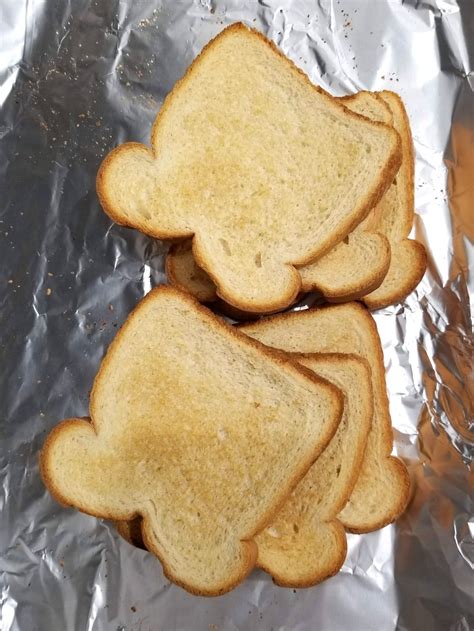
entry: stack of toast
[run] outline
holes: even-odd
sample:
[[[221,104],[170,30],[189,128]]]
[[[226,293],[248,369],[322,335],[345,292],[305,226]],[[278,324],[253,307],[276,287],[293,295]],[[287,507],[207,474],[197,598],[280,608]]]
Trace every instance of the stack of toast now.
[[[168,96],[152,129],[152,150],[135,142],[120,146],[107,157],[98,173],[97,188],[102,207],[116,221],[160,239],[173,241],[165,264],[170,284],[153,289],[132,312],[105,355],[91,393],[90,418],[64,420],[49,434],[41,455],[41,475],[54,497],[61,503],[115,522],[120,535],[157,556],[170,580],[198,595],[219,595],[233,588],[256,566],[268,572],[279,586],[311,587],[338,572],[346,558],[346,532],[368,533],[397,520],[409,501],[410,483],[406,467],[392,453],[393,442],[381,345],[370,310],[396,303],[412,291],[424,273],[426,258],[422,245],[408,237],[413,223],[414,158],[408,118],[400,97],[391,92],[363,93],[336,99],[318,88],[261,34],[235,23],[210,42]],[[315,308],[283,312],[304,292],[318,292],[327,303]],[[219,311],[244,322],[232,326],[214,312]]]

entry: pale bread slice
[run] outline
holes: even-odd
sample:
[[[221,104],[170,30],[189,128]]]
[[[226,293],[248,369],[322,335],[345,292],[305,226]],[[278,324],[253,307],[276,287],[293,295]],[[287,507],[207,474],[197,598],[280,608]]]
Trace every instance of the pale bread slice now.
[[[291,304],[300,290],[301,280],[296,268],[322,255],[347,235],[380,199],[398,171],[401,159],[400,139],[394,129],[351,112],[335,99],[310,83],[309,78],[260,34],[238,23],[229,27],[209,43],[168,96],[153,126],[151,150],[134,142],[120,146],[105,159],[98,173],[97,191],[104,210],[115,220],[161,239],[183,239],[193,236],[193,253],[198,265],[212,277],[220,297],[239,309],[258,313],[279,310]]]
[[[374,320],[366,308],[356,302],[282,314],[264,319],[241,327],[245,333],[269,346],[289,352],[302,352],[306,353],[325,352],[350,353],[365,358],[371,369],[373,396],[373,420],[359,477],[348,502],[338,516],[348,531],[360,533],[373,531],[394,521],[403,511],[409,499],[410,482],[406,468],[400,459],[391,456],[393,437],[386,390],[382,349]]]
[[[278,585],[293,587],[306,587],[317,583],[337,573],[344,562],[347,548],[344,526],[337,517],[350,496],[358,477],[372,420],[373,404],[370,369],[366,361],[353,355],[329,354],[299,356],[299,361],[318,375],[335,384],[344,395],[344,410],[341,422],[332,440],[293,491],[270,525],[255,538],[258,548],[258,565],[270,574]]]
[[[392,254],[391,262],[387,275],[381,285],[362,299],[370,309],[379,309],[401,301],[416,288],[425,272],[427,263],[426,251],[422,244],[415,240],[407,238],[413,226],[414,214],[414,151],[408,116],[402,100],[395,92],[384,91],[379,93],[392,111],[394,127],[401,137],[403,158],[401,167],[388,193],[395,197],[395,202],[382,212],[367,216],[368,227],[374,226],[389,239]]]
[[[91,422],[74,418],[61,423],[49,434],[41,455],[41,469],[45,483],[57,500],[95,516],[120,521],[143,517],[142,534],[146,547],[160,559],[167,577],[195,594],[214,595],[226,592],[242,580],[256,563],[257,551],[254,537],[266,524],[332,437],[342,414],[342,395],[335,387],[299,365],[222,322],[186,294],[170,287],[159,287],[139,303],[111,345],[95,380],[90,403]]]

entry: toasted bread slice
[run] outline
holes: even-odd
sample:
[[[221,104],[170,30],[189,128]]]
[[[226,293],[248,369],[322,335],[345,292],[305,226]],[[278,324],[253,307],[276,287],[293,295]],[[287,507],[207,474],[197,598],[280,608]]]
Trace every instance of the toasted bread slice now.
[[[195,262],[192,251],[192,240],[187,240],[171,246],[166,257],[165,264],[165,270],[169,282],[180,289],[189,293],[201,303],[208,303],[217,301],[218,297],[215,284],[204,270],[201,269]]]
[[[385,383],[385,375],[382,350],[375,323],[369,312],[361,305],[354,302],[341,305],[333,305],[322,308],[276,315],[242,327],[247,334],[269,346],[289,352],[302,352],[306,353],[325,352],[349,353],[364,358],[371,368],[373,399],[373,420],[359,477],[348,502],[339,514],[339,518],[349,531],[359,533],[374,531],[394,521],[403,511],[408,501],[410,487],[408,473],[403,463],[397,458],[391,456],[393,437]]]
[[[329,252],[314,262],[299,268],[303,291],[320,291],[328,301],[335,302],[347,301],[360,298],[380,286],[388,271],[391,258],[390,242],[382,231],[377,229],[377,224],[364,220],[342,241]],[[393,125],[393,116],[389,107],[377,93],[362,91],[351,96],[340,97],[340,101],[351,110],[371,120]],[[370,210],[369,217],[375,213],[381,216],[388,212],[393,204],[393,191],[391,186],[374,209]]]
[[[369,308],[376,309],[401,301],[414,289],[421,279],[426,268],[426,254],[423,246],[418,242],[407,238],[412,226],[414,213],[413,190],[413,154],[409,123],[402,101],[395,93],[386,91],[381,93],[360,92],[350,97],[340,97],[343,103],[357,113],[388,124],[393,122],[402,139],[403,163],[394,181],[378,204],[360,224],[342,241],[329,252],[316,261],[299,268],[303,291],[319,290],[332,303],[362,298]],[[170,280],[198,297],[203,296],[209,303],[217,298],[215,286],[210,279],[196,264],[192,256],[190,243],[171,250],[167,258],[167,268]],[[396,254],[392,262],[391,251]]]
[[[301,277],[302,291],[319,290],[329,301],[336,302],[359,298],[378,287],[386,275],[390,264],[390,247],[388,239],[383,233],[372,230],[370,225],[363,229],[356,229],[330,251],[316,261],[298,268]],[[170,282],[190,293],[202,302],[212,302],[218,299],[216,287],[209,277],[196,263],[192,255],[191,241],[172,246],[166,258],[166,270]],[[363,91],[354,95],[338,99],[349,109],[374,121],[391,125],[393,120],[390,108],[381,97],[374,93]],[[383,214],[387,205],[394,203],[384,195],[378,205],[378,213]]]
[[[258,549],[258,565],[269,573],[279,585],[295,587],[306,587],[317,583],[335,574],[341,567],[346,555],[346,537],[344,528],[338,516],[350,496],[358,477],[372,420],[373,404],[370,370],[366,361],[353,355],[327,354],[300,356],[299,361],[318,375],[334,383],[344,394],[344,410],[342,420],[332,440],[286,501],[271,524],[256,537]]]
[[[203,595],[216,595],[230,590],[246,576],[256,562],[257,550],[254,537],[267,523],[334,434],[342,413],[343,398],[337,388],[275,351],[266,348],[217,318],[187,295],[168,286],[153,290],[134,310],[108,350],[92,389],[90,408],[91,421],[72,419],[61,423],[49,434],[41,455],[42,476],[49,489],[60,502],[100,517],[124,522],[141,515],[143,542],[161,561],[167,577],[192,592]]]
[[[168,96],[152,128],[152,150],[136,143],[123,144],[107,156],[98,173],[97,191],[104,210],[118,222],[159,238],[183,240],[193,236],[193,253],[197,262],[213,279],[219,296],[238,309],[263,313],[285,308],[294,300],[302,285],[296,267],[318,258],[346,236],[381,198],[398,170],[401,160],[400,139],[392,127],[373,122],[348,110],[341,103],[317,87],[262,35],[238,23],[227,28],[208,44]]]
[[[258,565],[272,576],[278,585],[294,587],[308,587],[334,575],[340,568],[346,556],[347,545],[344,527],[338,516],[350,496],[358,477],[364,454],[373,414],[373,398],[370,368],[366,361],[353,354],[292,354],[292,357],[321,377],[335,384],[344,395],[344,407],[342,419],[335,434],[328,445],[287,499],[269,526],[256,536],[258,551]],[[120,535],[133,545],[143,547],[140,528],[140,519],[129,522],[119,522],[116,527]]]
[[[403,300],[419,283],[426,269],[426,251],[419,242],[407,238],[412,228],[414,215],[414,155],[409,120],[401,98],[394,92],[384,91],[379,93],[361,92],[351,97],[344,97],[346,106],[363,115],[387,123],[389,122],[380,106],[383,101],[391,114],[391,122],[401,137],[402,145],[402,164],[392,184],[379,203],[346,239],[347,243],[342,242],[324,257],[300,270],[303,290],[319,289],[328,300],[335,302],[352,298],[361,298],[370,309],[378,309]],[[383,254],[377,265],[376,243],[381,253],[386,247],[391,253],[384,268]],[[371,253],[373,266],[372,281],[369,280],[369,274],[364,278],[360,271],[370,269],[368,249]]]
[[[346,301],[358,298],[379,287],[386,276],[390,265],[391,252],[389,241],[383,234],[368,230],[360,231],[356,229],[343,241],[316,262],[299,268],[303,292],[319,290],[328,301],[335,302]],[[214,282],[196,263],[193,256],[191,240],[187,240],[171,247],[166,257],[166,270],[169,281],[175,286],[189,293],[203,303],[215,302],[219,300]],[[240,320],[242,315],[251,316],[251,312],[237,311]],[[226,303],[220,299],[219,304],[226,310]],[[385,206],[385,195],[378,206]]]
[[[381,284],[388,272],[391,256],[390,246],[387,238],[383,234],[367,230],[352,232],[340,243],[315,263],[300,268],[303,292],[320,291],[328,302],[345,302],[357,299],[370,291],[374,290]],[[384,205],[385,195],[379,205]]]
[[[389,239],[392,254],[390,266],[387,275],[379,287],[363,297],[364,303],[371,309],[379,309],[401,301],[416,288],[425,272],[427,263],[426,251],[420,242],[407,238],[413,226],[414,212],[414,152],[408,116],[401,98],[395,93],[388,90],[379,93],[392,111],[394,127],[401,137],[403,158],[402,164],[394,182],[387,193],[389,199],[394,200],[381,212],[370,213],[365,222],[366,226],[381,232]]]
[[[319,290],[329,302],[342,302],[359,298],[380,286],[387,274],[390,264],[391,253],[389,241],[383,234],[368,230],[360,231],[356,229],[343,241],[316,262],[302,267],[298,270],[301,276],[303,292]],[[231,318],[235,312],[240,320],[257,315],[247,311],[237,310],[218,298],[215,282],[196,264],[193,256],[191,240],[171,246],[166,258],[166,273],[171,284],[189,293],[201,302],[208,303],[219,301],[220,310],[224,312],[228,311]],[[379,206],[384,205],[385,195]]]
[[[228,317],[238,321],[248,321],[259,317],[259,314],[252,313],[247,311],[240,310],[219,298],[217,294],[215,285],[208,275],[195,263],[192,251],[192,244],[190,239],[186,241],[172,245],[166,257],[166,272],[168,279],[172,285],[190,294],[202,303],[213,303],[213,307],[218,312]]]

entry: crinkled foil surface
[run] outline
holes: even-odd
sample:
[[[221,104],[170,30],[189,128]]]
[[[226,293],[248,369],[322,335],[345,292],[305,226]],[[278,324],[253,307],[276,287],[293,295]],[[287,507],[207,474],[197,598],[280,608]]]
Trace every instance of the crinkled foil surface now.
[[[1,596],[1,631],[128,630],[234,630],[467,631],[474,628],[474,556],[471,309],[473,292],[474,156],[474,5],[472,0],[267,0],[263,1],[3,0],[0,4],[0,112],[1,462]],[[215,599],[195,598],[164,579],[160,564],[150,555],[123,542],[109,523],[58,506],[46,491],[39,476],[38,453],[48,431],[63,417],[87,414],[89,389],[106,347],[131,309],[151,287],[163,281],[163,243],[113,224],[100,209],[95,192],[95,173],[104,155],[117,144],[127,140],[148,141],[151,123],[167,94],[204,44],[226,25],[241,20],[271,37],[314,81],[337,96],[359,90],[395,89],[403,96],[411,119],[416,152],[416,235],[427,247],[430,265],[421,285],[403,304],[379,312],[375,315],[383,343],[397,452],[407,461],[416,488],[410,507],[396,525],[366,536],[349,536],[349,553],[340,574],[321,585],[307,590],[278,589],[263,572],[256,571],[232,593]]]

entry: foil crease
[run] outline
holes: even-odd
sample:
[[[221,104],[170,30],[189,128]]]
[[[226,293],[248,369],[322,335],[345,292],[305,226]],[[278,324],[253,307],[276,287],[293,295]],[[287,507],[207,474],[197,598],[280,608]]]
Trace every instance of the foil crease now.
[[[134,1],[130,0],[5,1],[0,4],[0,109],[1,401],[0,626],[3,631],[190,629],[194,630],[402,630],[467,631],[474,628],[474,559],[472,361],[474,166],[474,6],[471,0],[243,0]],[[429,268],[418,289],[401,304],[375,314],[382,339],[397,453],[408,463],[415,492],[406,514],[396,524],[365,536],[349,535],[349,554],[339,575],[306,591],[277,588],[265,574],[257,570],[231,594],[212,599],[195,598],[167,581],[154,557],[123,542],[109,523],[57,506],[43,486],[38,471],[38,454],[47,432],[63,417],[87,414],[89,389],[105,349],[130,310],[151,287],[163,281],[164,244],[111,223],[99,207],[94,186],[98,164],[113,146],[127,140],[148,141],[150,126],[164,98],[204,44],[228,24],[239,20],[264,32],[317,83],[336,96],[368,89],[394,89],[403,97],[410,117],[416,151],[416,222],[413,234],[427,246]]]

